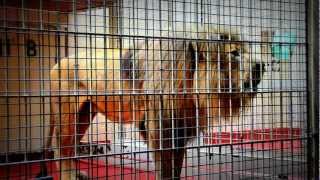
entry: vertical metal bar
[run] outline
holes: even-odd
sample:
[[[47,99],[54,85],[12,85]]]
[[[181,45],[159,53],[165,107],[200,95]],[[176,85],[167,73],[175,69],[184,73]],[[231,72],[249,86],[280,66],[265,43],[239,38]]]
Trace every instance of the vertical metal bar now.
[[[244,77],[243,75],[245,71],[244,70],[244,64],[245,62],[243,58],[246,52],[245,52],[243,48],[240,48],[239,66],[240,76],[240,93],[243,93],[244,91],[243,83],[244,81]],[[240,0],[239,2],[240,6],[239,10],[240,22],[240,32],[242,32],[243,32],[244,16],[243,8],[242,10],[243,5],[243,1]],[[246,108],[245,107],[240,110],[240,118],[239,122],[241,126],[239,131],[243,131],[245,128],[245,110],[242,110]],[[243,161],[241,161],[240,166],[240,171],[243,172],[245,168],[245,162]],[[240,147],[241,155],[242,156],[244,156],[244,152],[242,144]],[[241,33],[239,36],[240,40],[239,38],[240,41],[244,40],[243,34]],[[241,97],[240,102],[240,106],[243,107],[244,103]],[[248,46],[247,44],[241,44],[241,46],[243,45]],[[238,14],[237,12],[236,14]],[[241,173],[240,175],[242,175]],[[237,1],[238,3],[238,0]]]
[[[10,120],[10,116],[9,111],[10,113],[9,106],[9,98],[8,94],[9,86],[9,79],[8,74],[9,76],[9,70],[8,68],[9,64],[7,52],[6,51],[5,58],[5,62],[6,60],[5,67],[6,67],[5,74],[5,80],[6,84],[5,89],[5,93],[6,99],[5,97],[6,108],[5,113],[6,111],[6,115],[5,119],[2,120],[5,121],[6,121],[6,126],[4,129],[6,132],[4,136],[7,138],[5,150],[7,152],[9,152],[10,148],[10,143],[8,139],[10,139],[10,134],[9,129],[10,129],[9,125]],[[6,1],[4,0],[2,2],[3,6],[4,4],[3,15],[3,26],[5,29],[5,39],[7,39],[8,35],[8,30],[6,29],[7,25],[7,14]],[[7,153],[5,157],[5,162],[9,162],[9,158]],[[18,53],[17,57],[18,59],[18,66],[20,62],[20,60],[19,62],[20,57]],[[19,103],[20,101],[20,93],[18,97]],[[18,77],[20,77],[20,70],[18,73]],[[21,137],[20,134],[20,130],[19,133],[19,138]],[[19,109],[20,109],[20,104],[18,105]],[[17,41],[19,41],[19,38],[17,38]],[[19,90],[20,88],[20,82],[19,84]],[[0,122],[0,123],[4,123],[5,122]],[[18,45],[18,49],[19,51],[19,47]],[[1,41],[0,43],[2,43]]]
[[[185,39],[186,37],[186,33],[185,35],[186,29],[186,3],[184,0],[182,3],[182,19],[183,23],[182,28],[182,38]],[[186,71],[186,56],[188,46],[189,45],[185,44],[183,50],[183,67]],[[187,91],[186,86],[187,88],[186,81],[186,72],[185,70],[183,73],[184,82],[183,83],[183,97],[186,97],[187,93]],[[188,152],[187,148],[186,151],[184,159],[185,163],[187,164]],[[184,173],[185,173],[185,176],[187,176],[188,165],[187,165],[186,165]],[[184,111],[184,117],[186,117],[186,111]],[[186,132],[187,134],[186,130],[184,133],[184,137],[186,137]]]
[[[171,112],[170,111],[171,117],[170,115],[171,123],[171,147],[172,149],[181,148],[178,146],[177,148],[175,145],[175,138],[181,138],[175,136],[175,120],[177,116],[175,114],[174,107],[176,104],[176,98],[177,98],[174,94],[178,92],[179,91],[176,91],[177,87],[175,85],[174,81],[179,81],[177,78],[176,68],[175,64],[176,60],[175,58],[176,53],[174,51],[178,48],[175,46],[178,42],[174,39],[171,39],[168,46],[170,47],[170,44],[172,44],[172,48],[171,50],[169,49],[170,58],[169,56],[167,60],[170,60],[171,70],[170,68],[171,74],[170,76],[171,90],[169,89],[167,93],[169,93],[170,104],[170,108]],[[174,18],[175,20],[175,15],[174,2],[175,1],[171,0],[169,1],[168,2],[168,25],[169,23],[168,32],[168,36],[171,37],[175,37],[175,31],[176,33]],[[174,158],[176,158],[173,154],[171,158],[172,167],[174,167]],[[174,172],[174,168],[172,168],[172,177],[176,179]],[[185,69],[181,70],[185,72]],[[170,36],[170,32],[171,30],[171,34]]]
[[[206,91],[207,95],[206,104],[207,108],[206,119],[207,130],[206,135],[209,139],[212,135],[213,130],[212,132],[213,125],[211,125],[211,123],[214,117],[211,117],[213,113],[213,108],[210,104],[210,100],[212,101],[213,96],[209,94],[212,93],[212,87],[210,81],[211,76],[212,78],[212,67],[210,63],[212,63],[212,59],[211,55],[213,50],[209,47],[213,47],[216,45],[213,45],[211,41],[212,39],[211,25],[212,23],[210,16],[211,16],[211,10],[212,6],[211,6],[209,1],[206,1],[204,7],[204,11],[207,13],[203,16],[205,16],[206,20],[204,23],[210,24],[204,27],[206,34],[206,58],[206,66],[207,70],[206,77]],[[209,164],[209,167],[212,168],[210,163],[211,157],[211,147],[208,147],[206,151],[207,155],[208,153],[210,155],[206,157],[206,164]],[[207,178],[212,179],[211,174],[208,174]]]
[[[199,17],[199,12],[198,7],[199,9],[199,3],[196,1],[195,5],[194,3],[195,12],[194,19],[195,17],[196,27],[196,41],[196,45],[195,50],[196,48],[195,61],[195,73],[194,77],[195,87],[196,88],[195,91],[197,98],[195,105],[196,107],[196,143],[197,149],[196,147],[197,152],[197,156],[196,159],[198,164],[197,169],[197,173],[201,172],[200,171],[200,147],[199,149],[200,143],[200,111],[199,113],[200,105],[199,101],[200,97],[199,84],[198,79],[199,81],[199,60],[202,49],[200,49],[201,45],[199,44],[204,42],[200,42],[199,39],[202,38],[202,32],[199,32],[199,21],[198,23]]]
[[[304,112],[305,110],[305,106],[306,92],[300,91],[301,92],[297,92],[296,97],[297,95],[297,99],[299,106],[297,110],[297,112]],[[304,59],[303,64],[303,66],[298,66],[297,70],[300,74],[301,72],[305,73],[303,69],[304,69],[306,65],[306,58],[303,54],[304,54],[304,47],[297,49],[297,55],[302,55],[304,56],[298,56],[299,60],[301,57]],[[302,120],[305,120],[305,113],[299,113],[298,118],[298,119],[302,119],[301,120],[298,125],[298,126],[302,128],[300,129],[305,128],[305,121]],[[297,172],[298,174],[302,174],[304,177],[306,173],[305,170],[306,165],[303,165],[301,169],[300,167]],[[301,5],[299,5],[298,10],[298,12],[303,12],[305,8],[305,6]],[[299,156],[297,159],[300,161],[304,161],[305,160],[305,156]],[[298,83],[298,87],[302,87],[305,82],[305,80]],[[303,149],[301,148],[302,150],[300,151],[303,151]],[[305,14],[300,13],[303,15]],[[306,77],[305,75],[304,78]],[[302,141],[303,142],[306,140]],[[306,42],[306,39],[305,40]]]
[[[284,113],[283,109],[285,106],[283,101],[284,99],[283,94],[286,92],[285,87],[283,87],[284,80],[284,76],[285,76],[283,72],[280,72],[279,75],[280,83],[279,81],[280,87],[279,99],[280,107],[280,128],[283,128],[284,120]],[[282,0],[279,3],[279,27],[281,34],[284,28],[282,24],[284,18],[284,12],[282,12],[284,9],[283,4],[284,4]],[[283,141],[280,141],[281,145],[280,150],[280,167],[279,167],[281,172],[285,171],[284,170],[283,168],[284,166],[284,162],[283,155],[284,157],[283,148]],[[278,132],[275,133],[278,134]]]
[[[218,78],[217,76],[218,82],[217,87],[218,99],[218,126],[219,124],[218,131],[218,141],[219,145],[221,142],[221,138],[222,128],[221,123],[222,125],[221,114],[221,108],[220,110],[221,104],[221,100],[219,95],[220,95],[222,91],[221,90],[221,60],[220,53],[221,55],[220,42],[221,44],[220,40],[221,40],[219,33],[220,35],[220,19],[221,15],[220,11],[222,4],[221,6],[220,1],[218,1],[217,4],[218,10],[217,14],[218,20],[217,24],[218,24],[217,32],[215,32],[218,37],[216,38],[218,39],[217,46],[217,70]],[[219,178],[221,178],[220,176],[219,174]],[[219,154],[220,156],[220,151]],[[218,167],[220,168],[220,166]],[[220,169],[218,170],[220,171]],[[220,164],[220,161],[219,162]]]
[[[306,26],[307,32],[306,31],[307,43],[307,99],[308,97],[307,104],[307,133],[308,137],[307,146],[307,161],[308,171],[307,173],[308,179],[319,179],[319,113],[319,98],[318,100],[319,92],[319,86],[318,81],[319,77],[318,73],[319,63],[319,9],[319,1],[307,0],[306,3],[306,12],[307,22]]]
[[[276,108],[277,107],[273,105],[277,103],[275,101],[276,95],[277,94],[271,91],[274,89],[275,89],[274,84],[274,80],[276,76],[274,73],[270,73],[271,84],[268,90],[270,92],[270,96],[271,102],[270,102],[272,106],[271,115],[271,120],[269,121],[271,125],[271,131],[269,132],[269,136],[272,137],[273,137],[273,131],[272,131],[274,127],[275,122],[276,113],[274,112]],[[269,162],[272,163],[272,159],[276,156],[273,150],[271,153],[271,157]],[[271,2],[271,6],[270,9],[274,7],[277,2]],[[271,148],[274,149],[274,144],[275,143],[271,142]],[[272,172],[274,175],[275,168],[272,168]],[[274,12],[277,13],[277,12],[278,11]],[[272,62],[272,59],[271,60]]]
[[[268,33],[266,36],[261,30],[260,45],[259,43],[260,50],[260,54],[257,55],[260,57],[259,63],[262,65],[263,64],[262,59],[264,55],[262,51],[263,46],[264,47],[267,48],[267,46],[266,44],[262,44],[268,41]],[[261,178],[265,178],[267,173],[266,170],[266,163],[265,152],[263,151],[262,154],[263,159],[262,160],[262,169],[263,177]],[[261,118],[261,128],[264,129],[266,124],[264,118],[265,120],[264,112],[264,108],[261,108],[261,115],[259,115]],[[264,99],[264,93],[259,92],[257,88],[258,93],[257,96],[257,97],[261,99],[261,103],[260,106],[263,107],[264,107],[264,102],[263,97]],[[265,140],[266,137],[264,132],[262,135],[262,140]],[[260,2],[259,8],[262,9],[263,9],[262,2]],[[261,20],[260,22],[260,28],[264,27],[263,26],[263,24]],[[265,143],[263,143],[262,146],[263,149],[265,148]],[[261,10],[259,16],[262,17],[263,17]],[[262,86],[261,88],[263,92],[264,91],[264,87]],[[263,74],[259,71],[260,74],[263,76]],[[255,108],[258,109],[258,107]],[[260,98],[259,96],[260,94]]]
[[[120,3],[121,2],[115,1],[117,2],[113,2],[109,8],[109,32],[112,36],[109,39],[109,47],[112,48],[118,48],[119,44],[119,42],[118,37],[112,35],[119,34],[118,33],[119,29],[118,24],[118,20],[119,16],[118,9],[119,11],[118,7]]]
[[[104,53],[103,57],[106,58],[107,56],[107,52],[108,42],[107,44],[108,38],[106,34],[108,33],[107,28],[108,24],[107,23],[107,18],[109,18],[107,15],[107,4],[106,0],[103,1],[103,7],[102,5],[103,11],[102,15],[103,21],[103,31],[102,31],[104,35],[103,36],[103,53]],[[108,138],[108,122],[106,119],[104,124],[106,129],[105,136],[106,147],[109,145],[107,144]],[[108,166],[105,166],[106,177],[110,176],[109,175]],[[107,74],[107,63],[104,63],[104,73]],[[106,155],[105,156],[105,163],[107,164],[109,163],[108,158],[110,156]],[[107,87],[107,80],[104,80],[104,87]],[[104,96],[104,100],[106,103],[107,99],[107,96]],[[105,109],[103,113],[107,114],[107,109]],[[107,153],[106,151],[105,153]]]
[[[116,45],[112,48],[118,48],[119,50],[120,56],[118,57],[114,56],[114,53],[113,56],[113,61],[115,60],[114,58],[120,58],[121,60],[122,56],[121,55],[123,51],[123,47],[121,35],[123,34],[123,23],[122,19],[123,15],[123,2],[122,0],[118,0],[115,8],[116,10],[116,18],[117,16],[116,22],[114,22],[116,26],[112,27],[115,28],[117,31],[117,35],[115,38],[116,43],[113,44]],[[124,84],[123,79],[120,79],[119,93],[120,95],[120,101],[119,106],[120,104],[119,113],[119,118],[120,126],[119,126],[121,134],[120,144],[122,152],[120,153],[123,153],[124,141],[126,136],[125,132],[125,128],[123,127],[122,118],[122,112],[125,111],[123,104],[124,99],[123,95],[127,94],[123,92],[123,87],[124,89],[123,82]],[[125,163],[124,158],[126,157],[121,155],[120,166],[121,164],[121,180],[123,180],[125,172],[124,173]],[[117,81],[118,80],[113,79],[113,81]],[[115,67],[112,68],[115,69]]]
[[[74,65],[72,66],[68,63],[67,67],[68,71],[67,81],[72,82],[76,82],[79,78],[79,58],[83,58],[79,55],[78,50],[79,52],[78,40],[79,26],[79,19],[78,21],[79,16],[76,5],[77,5],[77,0],[73,0],[72,3],[73,20],[74,32],[74,46],[75,50],[74,55]],[[69,109],[75,108],[75,112],[78,112],[77,108],[77,104],[79,95],[78,87],[78,83],[74,83],[73,86],[73,91],[72,93],[68,92],[68,95],[69,101],[72,101],[72,103],[69,103]],[[74,113],[74,121],[71,121],[72,125],[73,127],[74,125],[74,132],[72,132],[74,136],[74,140],[73,144],[74,152],[73,157],[77,157],[78,152],[77,147],[77,127],[79,114],[78,113]],[[85,46],[86,50],[85,57],[87,57],[87,36],[85,42]],[[78,174],[79,173],[78,162],[76,165],[76,173]],[[73,75],[70,76],[70,71],[71,71],[74,70]],[[63,143],[60,143],[60,147],[58,148],[64,148],[66,147],[62,147]],[[62,124],[61,123],[63,123],[60,118],[60,124],[61,126]],[[58,112],[63,116],[62,111]],[[60,102],[60,108],[63,108]],[[73,102],[73,98],[74,98],[76,102]],[[60,40],[60,35],[58,35],[58,36]],[[61,136],[62,133],[58,134]],[[68,115],[71,116],[72,114]],[[56,52],[59,53],[59,51]],[[70,158],[72,157],[67,157]]]
[[[85,13],[86,25],[85,23],[86,41],[86,53],[90,57],[86,56],[86,65],[87,63],[86,70],[90,69],[90,74],[86,76],[91,78],[88,83],[87,94],[87,95],[92,98],[94,96],[94,92],[92,90],[96,88],[92,87],[97,83],[97,73],[92,71],[93,68],[97,68],[98,67],[93,67],[93,63],[97,64],[96,60],[97,60],[96,46],[95,46],[93,41],[95,40],[97,36],[95,34],[96,28],[93,24],[92,20],[93,16],[91,5],[91,0],[88,0],[87,4],[88,8],[88,9]],[[94,144],[95,144],[93,136],[95,135],[93,128],[95,128],[91,125],[89,125],[88,130],[90,129],[91,133],[88,133],[88,142],[90,151],[89,154],[91,157],[94,153]],[[93,166],[93,161],[94,157],[88,158],[89,162],[88,163],[88,168],[87,166],[88,170],[90,165],[92,173],[94,169]],[[79,95],[75,98],[76,106],[76,112],[79,112]],[[90,103],[89,108],[89,122],[92,122],[92,106]],[[76,124],[76,128],[78,124],[79,123],[83,123],[79,121],[80,115],[79,113],[79,118],[75,120]],[[79,83],[77,83],[77,94],[79,94],[80,93],[79,88]],[[77,138],[78,134],[77,129],[75,129],[75,135],[76,133],[75,139]],[[80,77],[79,75],[75,81],[81,82],[80,81]],[[81,139],[77,139],[76,143],[81,141]],[[78,145],[77,143],[74,148],[77,149]],[[87,48],[87,47],[89,47],[89,52]],[[79,74],[79,69],[78,72]],[[79,172],[80,174],[80,169]]]
[[[40,106],[40,135],[39,140],[41,145],[39,146],[44,149],[45,145],[45,139],[46,141],[45,134],[45,99],[44,94],[45,96],[44,88],[45,90],[44,70],[45,64],[44,62],[45,60],[41,55],[43,56],[44,52],[44,48],[39,48],[38,62],[40,67],[39,68],[39,79],[38,81],[40,85],[40,90],[39,88],[40,93],[39,96],[40,96],[39,100]],[[39,0],[39,19],[40,23],[39,27],[40,31],[41,29],[38,42],[40,46],[40,44],[44,44],[43,21],[43,13],[42,0]],[[46,158],[45,155],[46,154],[41,154],[42,157],[41,158],[42,160]],[[41,149],[41,151],[45,151],[42,149]]]
[[[292,139],[294,138],[293,133],[293,124],[294,120],[293,111],[293,100],[295,92],[291,92],[293,91],[293,80],[294,82],[293,75],[293,64],[297,62],[290,62],[288,69],[289,69],[289,78],[290,82],[289,89],[289,94],[287,98],[289,102],[288,102],[287,106],[288,115],[288,128],[289,126],[288,136]],[[289,150],[290,148],[290,153],[293,154],[294,148],[294,142],[295,141],[291,140]],[[288,171],[294,172],[293,167],[294,167],[294,163],[293,160],[292,161],[290,165],[292,167],[287,166],[287,171],[290,172]],[[289,27],[290,30],[294,28],[292,25],[290,22]],[[293,11],[293,10],[290,5],[289,11]],[[290,15],[290,19],[293,19],[292,16],[291,12]],[[294,58],[293,61],[296,61],[296,58]],[[292,154],[292,159],[293,159],[294,158]]]

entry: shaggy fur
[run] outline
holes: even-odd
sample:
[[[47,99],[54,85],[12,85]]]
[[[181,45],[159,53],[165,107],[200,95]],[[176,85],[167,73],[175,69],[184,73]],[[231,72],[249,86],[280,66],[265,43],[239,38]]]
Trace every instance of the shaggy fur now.
[[[92,118],[99,112],[105,114],[110,121],[121,123],[134,123],[141,131],[148,143],[148,147],[156,151],[153,154],[158,179],[179,179],[186,145],[189,140],[196,136],[196,127],[200,126],[200,130],[204,130],[209,126],[217,123],[220,116],[226,119],[239,113],[239,109],[249,103],[256,93],[256,88],[262,76],[262,65],[249,60],[249,52],[246,44],[239,41],[239,36],[234,32],[225,31],[220,33],[211,28],[203,28],[201,32],[179,39],[154,39],[139,45],[139,49],[122,51],[116,50],[100,51],[90,54],[82,53],[76,58],[69,57],[62,60],[51,69],[51,88],[52,92],[51,105],[51,126],[50,135],[55,130],[57,146],[55,157],[71,157],[75,155],[75,142],[80,140],[88,127]],[[62,160],[60,170],[62,179],[77,179],[76,168],[73,160]],[[47,146],[51,146],[50,139]],[[193,40],[195,36],[199,41]]]

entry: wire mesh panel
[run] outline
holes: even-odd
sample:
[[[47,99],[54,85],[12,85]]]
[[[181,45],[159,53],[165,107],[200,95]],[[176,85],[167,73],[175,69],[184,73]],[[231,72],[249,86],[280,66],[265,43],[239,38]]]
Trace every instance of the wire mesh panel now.
[[[308,113],[308,94],[307,11],[305,1],[295,0],[276,0],[272,1],[258,0],[188,0],[184,1],[170,0],[93,0],[85,1],[1,0],[0,12],[0,179],[43,179],[47,178],[60,179],[259,179],[308,179],[308,142],[312,141]]]

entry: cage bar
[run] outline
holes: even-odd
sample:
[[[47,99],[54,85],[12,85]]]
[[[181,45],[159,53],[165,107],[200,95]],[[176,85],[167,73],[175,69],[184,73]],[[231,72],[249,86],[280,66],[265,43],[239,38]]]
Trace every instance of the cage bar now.
[[[319,5],[318,1],[284,0],[90,0],[85,1],[77,0],[0,0],[0,179],[160,179],[317,179],[319,175],[319,74]]]

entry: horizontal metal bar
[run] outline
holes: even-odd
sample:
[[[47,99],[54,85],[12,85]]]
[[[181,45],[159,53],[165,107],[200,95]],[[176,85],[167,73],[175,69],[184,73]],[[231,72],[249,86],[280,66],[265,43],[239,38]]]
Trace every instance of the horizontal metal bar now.
[[[0,27],[0,31],[1,29],[5,30],[2,32],[6,32],[9,30],[19,31],[23,32],[27,31],[29,34],[31,30],[32,31],[39,33],[39,32],[56,33],[67,34],[80,35],[84,35],[90,37],[95,36],[110,37],[123,38],[121,39],[130,38],[134,38],[135,40],[144,39],[154,39],[165,40],[172,41],[170,40],[181,41],[187,41],[185,40],[192,41],[210,43],[215,42],[224,44],[237,43],[259,44],[273,44],[275,43],[270,42],[260,41],[237,40],[227,40],[229,41],[218,39],[211,39],[191,38],[187,36],[185,37],[178,37],[158,36],[147,36],[137,35],[117,34],[105,33],[77,32],[70,31],[56,30],[43,30],[34,28],[6,27],[7,28]],[[277,42],[274,44],[276,44],[302,46],[306,46],[307,42],[303,43],[297,42],[293,43],[281,42],[282,43]],[[80,48],[80,45],[76,47]],[[91,49],[92,51],[95,49]]]

